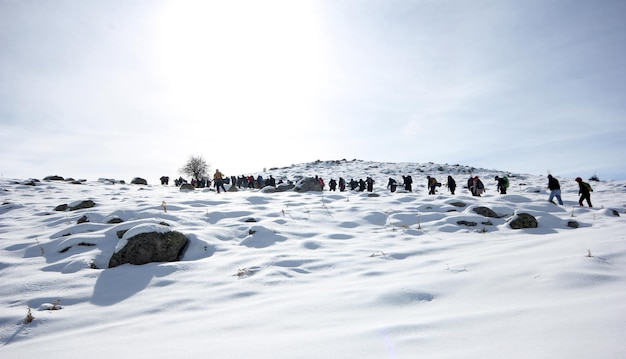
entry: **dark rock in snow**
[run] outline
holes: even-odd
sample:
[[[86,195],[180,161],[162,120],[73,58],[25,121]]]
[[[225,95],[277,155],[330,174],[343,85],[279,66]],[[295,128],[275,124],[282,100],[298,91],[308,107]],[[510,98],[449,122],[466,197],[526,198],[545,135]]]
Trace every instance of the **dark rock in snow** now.
[[[124,264],[140,265],[152,262],[169,262],[178,261],[182,256],[187,246],[189,241],[187,237],[181,233],[176,231],[172,231],[164,233],[152,232],[139,234],[128,239],[127,244],[119,251],[112,256],[109,262],[109,269]]]
[[[301,179],[295,186],[293,191],[300,192],[316,191],[320,192],[322,191],[322,187],[318,179],[317,179],[313,177],[308,177]]]
[[[499,218],[499,216],[492,210],[486,207],[480,206],[473,209],[474,212],[485,217],[494,218]]]
[[[512,229],[537,228],[538,223],[535,217],[527,213],[519,213],[513,217],[509,224]]]
[[[71,211],[88,208],[91,208],[95,206],[95,202],[91,200],[84,200],[73,206],[70,206],[69,209]]]
[[[193,191],[195,190],[194,186],[188,183],[185,183],[180,186],[179,190],[183,192],[188,191]]]
[[[131,182],[131,184],[145,185],[149,184],[146,182],[148,181],[144,179],[139,177],[135,177]]]
[[[567,227],[574,228],[579,228],[579,223],[577,221],[573,220],[569,220],[567,223]]]

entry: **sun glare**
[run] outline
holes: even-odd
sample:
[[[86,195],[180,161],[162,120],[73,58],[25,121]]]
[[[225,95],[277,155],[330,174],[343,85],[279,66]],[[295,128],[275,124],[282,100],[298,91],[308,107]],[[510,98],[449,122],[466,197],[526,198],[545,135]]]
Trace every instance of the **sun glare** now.
[[[281,111],[288,113],[308,106],[318,90],[324,55],[321,44],[315,11],[309,2],[293,1],[241,1],[233,2],[211,1],[172,1],[163,8],[158,23],[158,52],[159,74],[171,91],[172,101],[189,115],[194,116],[218,113],[238,121],[265,112],[272,112],[272,116]]]

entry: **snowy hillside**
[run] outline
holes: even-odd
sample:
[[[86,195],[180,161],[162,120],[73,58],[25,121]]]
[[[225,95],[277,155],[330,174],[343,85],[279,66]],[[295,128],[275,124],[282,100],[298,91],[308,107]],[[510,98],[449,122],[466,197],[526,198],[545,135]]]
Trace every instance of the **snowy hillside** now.
[[[339,192],[266,192],[254,188],[219,194],[208,188],[182,193],[177,187],[156,185],[156,178],[148,186],[95,181],[73,184],[62,181],[41,181],[27,186],[27,179],[0,179],[0,357],[5,358],[140,358],[144,357],[233,358],[621,358],[626,356],[626,202],[626,181],[591,182],[594,208],[578,207],[578,184],[553,172],[561,184],[564,206],[548,203],[547,177],[455,165],[342,161],[316,161],[249,174],[288,180],[316,175],[328,180],[372,177],[375,181],[373,193],[353,191]],[[181,261],[106,268],[111,256],[130,235],[147,229],[182,231],[190,241]],[[436,195],[427,195],[426,178],[429,174],[443,183],[452,174],[459,186],[453,197],[443,185]],[[527,212],[538,220],[538,228],[514,230],[508,225],[513,215]],[[390,176],[402,183],[402,175],[412,175],[414,192],[391,192],[385,187]],[[488,191],[481,197],[472,197],[464,186],[470,174],[482,178]],[[55,211],[56,206],[91,200],[96,206],[72,211]],[[496,193],[495,175],[510,177],[508,195]],[[474,211],[483,206],[498,214],[487,218]]]

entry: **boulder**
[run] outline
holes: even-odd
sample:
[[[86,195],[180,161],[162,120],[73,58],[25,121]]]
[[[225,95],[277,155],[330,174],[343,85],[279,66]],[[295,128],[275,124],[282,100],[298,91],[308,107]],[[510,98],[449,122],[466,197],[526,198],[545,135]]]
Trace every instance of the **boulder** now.
[[[150,232],[138,234],[128,239],[126,245],[112,256],[109,262],[109,269],[124,264],[140,265],[152,262],[169,262],[178,261],[182,256],[187,246],[189,241],[187,237],[181,233],[176,231],[169,231],[164,233],[154,232]]]
[[[567,223],[567,227],[572,228],[579,228],[579,223],[577,221],[573,220],[569,220]]]
[[[145,185],[149,184],[146,182],[148,181],[144,179],[139,177],[135,177],[131,182],[131,184]]]
[[[73,204],[69,205],[69,210],[71,211],[88,208],[91,208],[95,206],[95,202],[91,200],[86,200]]]
[[[61,176],[56,175],[52,175],[44,178],[45,181],[64,181],[64,178]]]
[[[514,215],[509,224],[509,226],[513,229],[536,228],[538,227],[538,223],[535,217],[527,213],[521,213]]]
[[[265,193],[275,193],[276,191],[276,187],[272,186],[264,186],[260,191],[260,192]]]
[[[281,183],[283,184],[278,184],[276,188],[276,192],[283,192],[291,190],[295,188],[295,185],[290,183]]]
[[[193,191],[195,190],[194,186],[188,183],[185,183],[180,186],[179,190],[183,192],[189,191]]]
[[[322,187],[318,179],[313,177],[306,177],[297,182],[297,183],[294,188],[294,191],[299,192],[303,192],[316,191],[320,192],[322,191]]]
[[[482,206],[480,206],[472,209],[476,213],[485,217],[495,218],[499,218],[499,217],[494,211],[489,208]]]

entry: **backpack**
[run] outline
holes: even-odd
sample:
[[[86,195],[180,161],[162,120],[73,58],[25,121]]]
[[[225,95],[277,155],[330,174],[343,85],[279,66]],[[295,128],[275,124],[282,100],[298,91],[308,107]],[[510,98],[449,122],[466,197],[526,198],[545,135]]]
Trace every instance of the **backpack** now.
[[[585,187],[589,192],[593,192],[593,190],[589,183],[585,182],[583,182],[583,184]]]
[[[508,177],[504,176],[503,179],[504,186],[505,190],[507,188],[509,188],[509,181]]]

